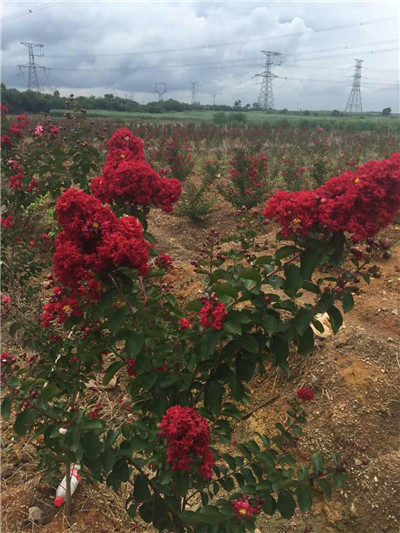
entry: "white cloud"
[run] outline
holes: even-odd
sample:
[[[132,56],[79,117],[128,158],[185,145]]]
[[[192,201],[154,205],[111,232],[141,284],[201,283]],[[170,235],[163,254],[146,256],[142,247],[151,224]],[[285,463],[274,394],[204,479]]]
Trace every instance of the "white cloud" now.
[[[44,56],[36,61],[52,69],[82,69],[82,71],[64,70],[47,70],[49,80],[39,72],[44,87],[58,88],[66,93],[99,95],[105,92],[133,95],[140,101],[154,100],[154,82],[167,82],[168,91],[166,96],[190,101],[190,80],[198,81],[198,99],[203,103],[211,103],[215,93],[217,102],[231,104],[238,98],[245,104],[257,101],[259,90],[252,77],[263,70],[263,50],[275,50],[288,54],[334,48],[339,50],[319,54],[327,59],[317,60],[318,54],[298,56],[298,64],[286,58],[282,65],[274,70],[277,75],[289,78],[338,81],[342,83],[274,79],[275,107],[295,109],[299,100],[302,109],[344,109],[350,89],[352,68],[355,56],[364,59],[362,94],[364,110],[379,110],[390,105],[395,112],[399,110],[398,89],[379,84],[399,84],[399,52],[371,54],[371,50],[399,47],[394,43],[345,49],[346,46],[399,39],[399,4],[391,2],[323,2],[309,3],[287,2],[76,2],[69,0],[41,11],[34,8],[45,3],[5,1],[3,9],[2,39],[3,43],[2,78],[7,86],[26,88],[26,83],[22,77],[17,77],[16,64],[27,64],[27,52],[19,41],[44,43]],[[390,17],[392,21],[339,29],[345,25]],[[8,20],[7,16],[32,8],[32,14]],[[228,43],[223,46],[187,49],[217,43]],[[51,57],[57,55],[72,56],[86,53],[89,57]],[[150,49],[164,52],[146,54]],[[178,52],[167,52],[172,49],[183,49]],[[334,27],[330,32],[319,30]],[[239,45],[229,44],[241,40]]]

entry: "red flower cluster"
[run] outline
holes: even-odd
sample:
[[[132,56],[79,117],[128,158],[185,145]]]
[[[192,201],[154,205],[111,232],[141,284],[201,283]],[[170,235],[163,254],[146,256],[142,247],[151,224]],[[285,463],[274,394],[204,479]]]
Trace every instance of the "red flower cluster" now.
[[[304,401],[308,401],[312,400],[315,396],[315,394],[311,389],[307,388],[300,388],[302,389],[298,389],[296,393],[298,398],[304,400]]]
[[[380,161],[372,160],[364,165],[358,167],[355,172],[349,171],[330,179],[322,186],[314,191],[285,192],[280,190],[269,201],[263,213],[265,217],[276,220],[282,227],[282,233],[287,239],[293,231],[302,236],[306,236],[311,229],[321,229],[327,232],[335,232],[344,231],[352,234],[354,241],[363,240],[374,235],[380,230],[396,219],[400,205],[400,153],[395,153],[388,159]]]
[[[7,218],[1,218],[0,216],[0,223],[1,227],[5,228],[14,226],[14,219],[12,215],[11,214],[6,217]]]
[[[192,325],[187,318],[182,318],[180,321],[180,329],[182,330],[186,329],[190,329]]]
[[[172,259],[168,254],[161,254],[155,258],[155,262],[158,267],[166,270],[171,269],[174,267]]]
[[[43,310],[41,324],[45,328],[50,326],[53,321],[56,320],[60,323],[64,323],[72,316],[81,317],[83,314],[78,300],[75,295],[67,294],[66,291],[56,286],[53,290],[48,303],[44,305]]]
[[[92,280],[93,274],[105,270],[110,270],[118,266],[127,266],[137,269],[140,275],[144,275],[148,270],[148,245],[144,239],[141,226],[134,217],[123,217],[119,220],[109,207],[101,205],[100,201],[95,197],[74,189],[69,189],[62,194],[56,204],[57,219],[63,230],[57,237],[55,243],[56,250],[53,259],[55,277],[66,286],[72,289],[77,287],[85,280]]]
[[[171,172],[175,178],[182,182],[188,177],[192,170],[194,163],[189,152],[190,148],[188,144],[182,145],[181,140],[176,137],[172,137],[172,141],[165,147],[165,157],[170,167]],[[187,137],[184,141],[188,141]]]
[[[10,365],[15,363],[16,361],[16,360],[15,356],[8,352],[4,352],[0,354],[0,360],[2,365],[6,364]]]
[[[129,130],[124,127],[115,132],[108,143],[108,152],[102,174],[92,180],[91,185],[92,193],[103,202],[111,203],[115,200],[123,201],[124,203],[139,206],[147,206],[151,204],[159,206],[166,212],[172,211],[172,206],[179,198],[181,191],[181,186],[179,181],[175,179],[168,179],[157,174],[145,160],[143,141],[137,137]]]
[[[268,162],[266,154],[261,154],[257,156],[247,156],[242,150],[238,150],[237,153],[230,162],[232,166],[230,173],[231,180],[240,187],[244,189],[244,193],[249,196],[258,195],[261,186],[261,182],[268,172]]]
[[[201,301],[203,302],[203,306],[199,313],[200,319],[200,325],[206,328],[211,327],[215,330],[221,330],[223,326],[223,322],[226,315],[228,314],[226,310],[225,305],[221,302],[219,302],[214,293],[213,293],[208,300],[206,297],[201,297]]]
[[[4,115],[8,114],[9,112],[8,107],[6,105],[2,104],[0,104],[1,108],[1,114]]]
[[[234,500],[231,502],[234,510],[237,516],[242,519],[245,518],[251,518],[255,515],[261,514],[260,513],[265,500],[257,498],[249,500],[247,495],[243,495],[240,499]]]
[[[29,120],[25,114],[22,114],[17,117],[17,122],[11,122],[10,126],[8,130],[7,134],[2,135],[1,140],[1,147],[9,146],[11,147],[13,143],[12,137],[19,139],[23,139],[24,137],[22,131],[26,129],[29,124]],[[2,105],[1,110],[2,114],[6,114],[8,111],[7,107]],[[7,111],[3,111],[4,107]]]
[[[160,435],[166,438],[168,446],[167,453],[167,463],[172,465],[171,468],[173,471],[182,470],[189,473],[192,463],[200,461],[198,474],[205,479],[211,479],[212,475],[212,467],[215,461],[212,451],[209,449],[210,431],[207,420],[199,416],[196,411],[188,406],[182,407],[178,405],[169,408],[163,417],[160,426],[161,428]]]

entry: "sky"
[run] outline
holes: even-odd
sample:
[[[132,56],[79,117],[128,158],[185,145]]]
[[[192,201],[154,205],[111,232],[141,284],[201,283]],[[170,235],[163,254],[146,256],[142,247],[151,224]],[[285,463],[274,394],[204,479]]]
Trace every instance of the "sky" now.
[[[274,108],[279,109],[344,110],[351,90],[355,59],[362,59],[361,97],[364,111],[379,111],[390,106],[393,112],[399,112],[399,50],[400,2],[396,1],[241,2],[99,1],[47,0],[26,2],[3,0],[1,13],[2,79],[6,86],[26,90],[28,81],[28,68],[17,65],[28,65],[28,49],[21,42],[43,44],[35,49],[35,62],[46,68],[37,70],[43,92],[53,92],[56,88],[64,95],[100,96],[108,92],[144,103],[158,99],[155,89],[155,83],[166,83],[165,99],[171,98],[190,103],[193,97],[192,87],[195,82],[195,100],[203,104],[232,104],[239,99],[244,106],[258,101],[266,57],[262,51],[278,52],[272,65]]]

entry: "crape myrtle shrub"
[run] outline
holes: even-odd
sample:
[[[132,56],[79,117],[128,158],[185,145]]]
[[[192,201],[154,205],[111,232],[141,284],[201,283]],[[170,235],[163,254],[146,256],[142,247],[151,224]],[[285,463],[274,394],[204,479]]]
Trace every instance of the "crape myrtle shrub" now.
[[[119,195],[118,180],[121,165],[144,163],[141,140],[126,130],[113,134],[102,171],[107,197],[101,200],[90,192],[90,185],[63,188],[55,202],[57,224],[51,270],[45,277],[45,299],[40,319],[28,319],[7,293],[2,296],[2,311],[11,335],[19,334],[19,342],[30,354],[21,358],[7,352],[2,354],[3,417],[15,416],[15,433],[33,440],[41,436],[38,452],[39,466],[52,475],[78,461],[87,479],[106,483],[117,491],[124,482],[133,486],[125,506],[132,519],[137,515],[160,531],[237,532],[253,529],[258,514],[279,512],[284,518],[291,518],[297,505],[306,512],[312,504],[312,488],[321,489],[329,499],[333,488],[342,486],[345,466],[333,452],[328,460],[316,452],[307,464],[297,464],[294,452],[306,420],[304,402],[313,400],[315,392],[305,387],[293,393],[285,422],[277,424],[275,437],[257,433],[246,442],[232,442],[232,430],[243,416],[243,405],[250,400],[247,382],[268,364],[290,373],[289,357],[304,357],[313,350],[314,334],[311,326],[323,330],[317,314],[327,312],[335,334],[342,324],[342,311],[350,311],[354,304],[352,295],[362,275],[368,282],[371,258],[387,244],[374,236],[395,218],[400,204],[400,153],[382,161],[375,161],[332,179],[317,191],[281,192],[269,200],[263,213],[243,207],[237,212],[237,228],[223,253],[219,233],[211,229],[194,269],[205,282],[200,296],[182,308],[162,279],[174,262],[167,254],[158,255],[155,239],[146,229],[146,216],[150,205],[161,206],[159,185],[153,189],[153,173],[144,174],[142,186],[147,195],[139,196],[140,185],[132,179],[123,180],[124,192]],[[93,377],[101,376],[105,385],[118,375],[125,396],[119,419],[106,416],[94,391],[86,402]],[[259,228],[270,218],[282,225],[278,239],[286,241],[273,255],[262,255],[256,245]],[[12,220],[24,215],[18,203],[1,219],[5,232],[13,228]],[[318,266],[329,265],[336,275],[319,274]],[[304,304],[301,295],[310,292],[313,301]],[[12,155],[15,160],[20,149],[13,145]],[[174,203],[165,180],[166,196]],[[100,180],[92,179],[93,193]],[[29,291],[29,278],[23,287]]]

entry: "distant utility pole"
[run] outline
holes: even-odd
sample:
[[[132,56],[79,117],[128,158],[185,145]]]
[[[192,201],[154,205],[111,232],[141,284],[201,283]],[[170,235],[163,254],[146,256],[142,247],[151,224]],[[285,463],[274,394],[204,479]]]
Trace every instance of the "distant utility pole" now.
[[[39,57],[43,56],[42,48],[45,46],[43,44],[22,42],[20,43],[28,48],[28,57],[29,59],[28,64],[22,65],[18,65],[21,72],[23,68],[28,68],[28,90],[35,90],[39,92],[41,91],[39,80],[37,73],[37,69],[41,69],[45,70],[45,67],[35,64],[35,57]],[[39,48],[41,53],[37,54],[34,53],[34,48]]]
[[[214,93],[213,95],[213,108],[215,111],[215,99],[216,95]]]
[[[163,95],[166,93],[167,89],[167,85],[164,83],[159,82],[155,83],[155,91],[159,96],[159,101],[162,101],[163,99]]]
[[[192,84],[191,97],[191,105],[195,105],[196,103],[196,88],[197,82],[195,82],[191,81],[190,83]]]
[[[256,77],[262,77],[262,83],[259,97],[258,101],[259,107],[263,110],[270,110],[274,109],[273,91],[272,84],[272,80],[277,77],[271,70],[272,65],[280,65],[282,61],[282,54],[278,52],[270,51],[261,51],[266,55],[266,59],[264,71],[262,74],[257,74]]]
[[[356,63],[354,69],[352,88],[346,105],[345,112],[362,112],[362,105],[360,88],[361,84],[361,74],[362,64],[363,60],[355,59]]]

